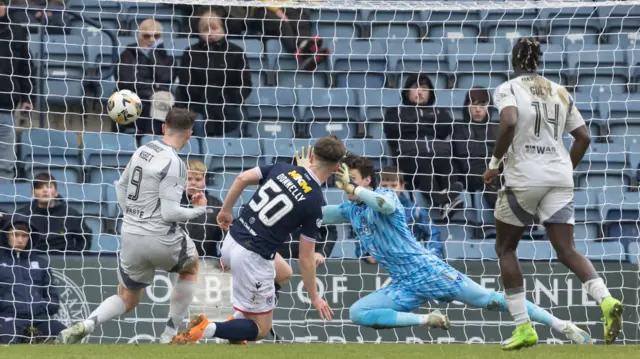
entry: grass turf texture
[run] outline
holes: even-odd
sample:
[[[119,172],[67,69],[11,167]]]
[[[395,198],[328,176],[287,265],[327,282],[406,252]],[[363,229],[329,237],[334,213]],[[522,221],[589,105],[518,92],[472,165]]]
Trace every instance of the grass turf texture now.
[[[488,358],[492,359],[509,358],[546,359],[579,359],[603,358],[607,357],[619,359],[626,358],[639,358],[640,346],[626,346],[618,345],[610,346],[542,345],[516,352],[505,352],[497,345],[477,345],[455,344],[440,345],[432,344],[346,344],[257,344],[246,346],[234,346],[222,344],[206,344],[179,346],[170,346],[157,344],[125,345],[81,345],[64,346],[42,345],[22,345],[0,346],[0,358],[39,359],[59,358],[70,359],[152,358],[157,359],[209,358],[240,359],[302,358],[306,359],[317,358],[352,358],[356,359],[369,358],[397,358],[401,359],[414,358],[461,359]]]

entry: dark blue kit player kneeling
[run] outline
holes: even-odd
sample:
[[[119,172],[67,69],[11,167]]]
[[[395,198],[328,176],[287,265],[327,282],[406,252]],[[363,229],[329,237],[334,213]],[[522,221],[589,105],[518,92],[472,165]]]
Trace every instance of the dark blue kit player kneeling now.
[[[324,201],[321,187],[337,169],[346,152],[344,144],[336,136],[327,136],[317,141],[308,157],[298,158],[298,165],[282,163],[258,167],[241,173],[231,187],[218,216],[218,225],[229,231],[222,245],[222,263],[231,270],[233,281],[232,303],[236,312],[235,319],[225,322],[209,322],[204,315],[196,315],[190,322],[187,331],[176,338],[178,343],[195,342],[202,338],[218,337],[234,342],[259,340],[268,335],[272,326],[272,312],[275,306],[275,287],[277,250],[289,237],[292,232],[300,229],[300,243],[299,256],[301,276],[312,304],[318,311],[321,318],[330,320],[333,313],[325,300],[320,296],[316,287],[315,239],[322,222],[322,208]],[[248,185],[260,185],[233,225],[232,208]]]

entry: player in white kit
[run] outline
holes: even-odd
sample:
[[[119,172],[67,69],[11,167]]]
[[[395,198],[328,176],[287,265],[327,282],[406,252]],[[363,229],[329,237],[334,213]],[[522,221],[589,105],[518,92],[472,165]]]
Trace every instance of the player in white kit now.
[[[517,326],[512,337],[504,343],[503,349],[516,349],[536,345],[537,335],[527,314],[525,292],[516,250],[526,226],[537,222],[543,224],[560,261],[578,276],[591,296],[601,305],[605,319],[605,344],[615,342],[621,328],[622,304],[612,296],[590,261],[576,251],[574,243],[574,194],[573,169],[580,163],[590,143],[589,131],[571,96],[564,87],[550,81],[537,73],[542,57],[540,45],[534,38],[520,38],[512,49],[512,65],[517,77],[499,86],[495,92],[495,102],[500,112],[500,123],[498,137],[489,167],[483,176],[485,183],[492,184],[499,174],[499,167],[504,155],[507,155],[504,171],[505,187],[500,190],[495,212],[497,237],[496,248],[508,306]],[[570,152],[564,147],[562,139],[565,131],[571,134],[575,140]]]
[[[187,182],[187,167],[176,152],[183,148],[191,136],[195,115],[183,109],[173,108],[168,112],[163,128],[163,139],[150,142],[140,147],[133,155],[117,184],[117,201],[124,213],[124,221],[122,231],[122,247],[119,252],[118,276],[120,284],[119,293],[108,298],[86,319],[61,332],[57,341],[62,344],[77,343],[103,323],[134,309],[140,301],[144,288],[152,283],[156,268],[179,274],[171,295],[169,316],[166,327],[160,338],[160,342],[167,343],[177,334],[177,328],[184,319],[194,295],[198,268],[197,253],[193,242],[177,224],[202,215],[206,209],[206,197],[201,194],[192,196],[193,208],[182,208],[180,202]]]

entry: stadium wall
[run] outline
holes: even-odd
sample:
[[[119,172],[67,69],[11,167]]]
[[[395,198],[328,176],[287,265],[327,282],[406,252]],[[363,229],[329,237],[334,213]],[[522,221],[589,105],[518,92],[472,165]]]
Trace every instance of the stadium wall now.
[[[318,287],[335,312],[333,322],[323,322],[311,308],[299,276],[295,276],[289,286],[285,287],[274,315],[274,329],[284,341],[305,342],[332,342],[336,343],[357,342],[455,343],[497,343],[509,337],[513,328],[510,315],[465,307],[457,303],[448,304],[447,313],[453,323],[449,332],[419,328],[377,330],[357,327],[349,321],[349,307],[361,297],[389,283],[390,279],[380,267],[355,260],[327,260],[326,265],[318,269]],[[589,298],[577,279],[560,263],[526,261],[521,264],[525,277],[528,299],[549,310],[558,317],[571,320],[588,330],[596,341],[602,341],[601,311],[596,303]],[[83,319],[101,302],[115,292],[117,285],[117,258],[112,256],[80,257],[65,256],[51,258],[55,284],[59,291],[62,303],[58,318],[67,324]],[[135,310],[116,321],[105,323],[87,340],[104,343],[149,342],[158,337],[164,328],[169,308],[171,278],[164,272],[157,272],[153,285],[148,287],[141,303]],[[206,313],[210,320],[225,320],[231,312],[231,275],[220,272],[218,260],[202,260],[197,292],[190,313]],[[638,265],[629,263],[601,262],[595,263],[597,271],[602,274],[613,295],[627,303],[638,303],[640,283]],[[456,261],[450,263],[487,288],[500,290],[499,269],[496,261]],[[635,307],[628,307],[624,317],[623,340],[638,343],[639,328],[632,324],[640,322],[640,314]],[[541,343],[562,343],[545,326],[536,326]],[[433,302],[422,308],[421,313],[447,305]],[[297,262],[292,262],[294,273],[298,273]]]

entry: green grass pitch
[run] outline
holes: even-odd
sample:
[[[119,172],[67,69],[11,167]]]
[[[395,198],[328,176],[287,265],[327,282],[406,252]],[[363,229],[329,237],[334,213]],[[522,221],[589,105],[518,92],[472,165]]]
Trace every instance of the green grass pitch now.
[[[87,344],[67,346],[39,345],[22,345],[0,346],[0,358],[33,359],[105,359],[109,358],[124,359],[132,358],[175,359],[217,358],[228,359],[261,359],[282,358],[293,359],[330,358],[378,359],[396,358],[401,359],[420,358],[446,359],[451,358],[462,359],[487,358],[491,359],[510,358],[543,359],[568,359],[639,358],[640,346],[624,346],[620,345],[610,346],[542,345],[516,352],[503,352],[499,345],[435,344],[277,344],[257,344],[246,346],[234,346],[222,344],[205,344],[181,346],[171,346],[155,344],[128,345],[105,345]]]

